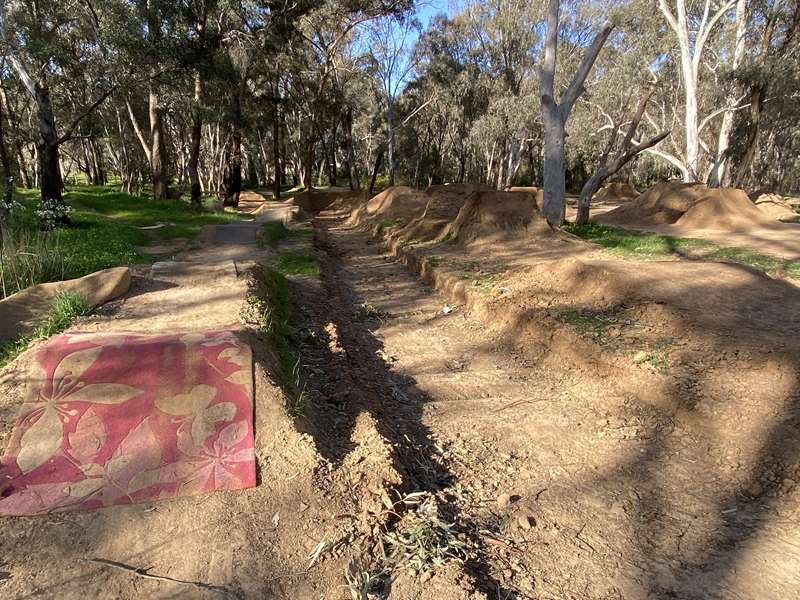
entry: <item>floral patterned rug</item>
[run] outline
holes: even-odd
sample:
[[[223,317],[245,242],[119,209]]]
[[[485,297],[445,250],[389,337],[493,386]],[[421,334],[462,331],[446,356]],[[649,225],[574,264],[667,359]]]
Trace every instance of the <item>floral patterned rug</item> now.
[[[103,334],[65,334],[53,338],[30,358],[26,395],[0,466],[0,515],[31,515],[57,511],[78,510],[191,495],[209,491],[242,489],[255,486],[252,385],[252,358],[250,348],[229,331],[175,335]]]

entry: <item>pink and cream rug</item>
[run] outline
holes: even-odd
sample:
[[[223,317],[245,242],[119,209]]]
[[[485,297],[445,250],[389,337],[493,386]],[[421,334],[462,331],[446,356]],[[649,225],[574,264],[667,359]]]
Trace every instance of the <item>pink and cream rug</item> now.
[[[79,510],[191,495],[211,491],[240,489],[255,486],[252,385],[252,360],[250,348],[228,331],[174,335],[104,334],[66,334],[55,337],[30,358],[26,395],[0,466],[0,515],[31,515],[56,511]]]

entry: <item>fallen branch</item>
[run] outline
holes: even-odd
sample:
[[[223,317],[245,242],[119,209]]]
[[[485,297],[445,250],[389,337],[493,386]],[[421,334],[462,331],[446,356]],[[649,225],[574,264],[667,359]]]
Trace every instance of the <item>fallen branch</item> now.
[[[100,558],[87,559],[91,562],[110,567],[130,573],[136,576],[148,579],[162,581],[191,586],[221,594],[225,597],[239,599],[239,594],[223,586],[217,586],[200,582],[183,580],[161,575],[151,574],[149,568],[144,568],[136,567],[112,560]]]

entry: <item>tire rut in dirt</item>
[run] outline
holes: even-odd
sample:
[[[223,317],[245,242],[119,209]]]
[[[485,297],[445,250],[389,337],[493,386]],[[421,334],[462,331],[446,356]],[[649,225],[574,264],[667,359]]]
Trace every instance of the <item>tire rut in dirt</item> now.
[[[291,289],[301,341],[299,345],[307,403],[305,414],[297,421],[298,427],[311,435],[328,466],[318,473],[319,487],[331,489],[331,497],[350,496],[354,505],[352,511],[361,514],[356,529],[369,532],[366,542],[375,555],[384,553],[382,545],[400,523],[407,508],[404,499],[422,492],[434,499],[439,518],[455,527],[456,544],[468,548],[463,566],[451,567],[446,578],[459,589],[482,590],[496,594],[498,589],[509,598],[515,597],[513,591],[507,590],[492,576],[485,544],[480,533],[488,524],[476,522],[461,510],[464,498],[452,492],[458,476],[452,469],[446,448],[450,441],[437,439],[423,422],[424,405],[433,400],[409,377],[393,368],[380,340],[373,332],[381,323],[383,315],[361,299],[355,290],[347,269],[370,269],[363,265],[345,267],[346,257],[331,237],[323,223],[316,223],[315,245],[321,265],[321,279],[304,278],[291,280]],[[408,280],[423,296],[431,293],[409,273]]]

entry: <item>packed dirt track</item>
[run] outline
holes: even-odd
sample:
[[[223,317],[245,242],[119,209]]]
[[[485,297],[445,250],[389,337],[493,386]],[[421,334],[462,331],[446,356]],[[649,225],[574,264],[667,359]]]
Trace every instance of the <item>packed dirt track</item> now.
[[[435,186],[425,191],[394,187],[368,200],[360,194],[310,194],[278,203],[251,197],[245,209],[264,221],[280,219],[295,233],[273,248],[258,247],[245,227],[208,231],[200,246],[153,270],[135,272],[130,293],[74,326],[76,331],[145,330],[235,326],[254,350],[256,488],[183,499],[3,521],[0,542],[4,597],[115,598],[145,597],[486,599],[537,598],[793,598],[800,586],[800,384],[800,288],[734,264],[697,261],[638,262],[615,259],[594,245],[549,227],[534,206],[535,190],[498,192],[475,186]],[[299,355],[298,381],[304,407],[297,411],[297,390],[279,379],[280,351],[264,328],[259,306],[278,306],[274,282],[259,267],[285,251],[314,255],[321,274],[289,276],[290,340]],[[0,374],[0,417],[9,424],[20,401],[25,373],[12,365]]]

